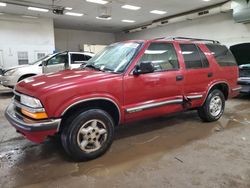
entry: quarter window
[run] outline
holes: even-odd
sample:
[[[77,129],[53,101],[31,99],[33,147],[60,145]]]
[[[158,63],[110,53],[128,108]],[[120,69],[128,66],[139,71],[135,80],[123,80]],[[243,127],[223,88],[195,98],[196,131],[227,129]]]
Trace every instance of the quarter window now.
[[[156,73],[158,71],[174,70],[179,69],[179,64],[175,49],[173,45],[174,44],[166,43],[151,43],[147,50],[146,50],[144,54],[140,60],[140,64],[142,62],[146,62],[148,61],[153,63]]]
[[[217,45],[213,44],[209,44],[205,45],[207,46],[210,51],[211,51],[215,58],[218,64],[223,67],[228,66],[237,66],[236,60],[235,59],[233,55],[229,49],[225,46],[220,45],[216,44]]]

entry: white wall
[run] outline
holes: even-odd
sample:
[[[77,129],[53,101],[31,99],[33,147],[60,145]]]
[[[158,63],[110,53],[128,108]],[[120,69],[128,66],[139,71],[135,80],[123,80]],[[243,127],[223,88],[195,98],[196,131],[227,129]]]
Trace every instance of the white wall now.
[[[69,50],[70,51],[79,51],[80,49],[80,45],[84,44],[103,45],[108,45],[115,42],[115,35],[112,33],[107,33],[88,31],[75,30],[61,29],[55,29],[55,37],[56,49],[59,51]]]
[[[29,58],[29,62],[36,60],[35,52],[42,52],[51,53],[55,50],[54,37],[54,28],[52,19],[33,19],[23,18],[12,16],[0,16],[0,51],[3,51],[3,58],[4,68],[18,65],[17,52],[20,51],[27,51]]]
[[[250,24],[235,23],[232,16],[232,12],[228,13],[223,13],[211,16],[203,17],[198,19],[185,21],[185,22],[176,23],[167,25],[168,26],[161,27],[145,30],[139,32],[127,34],[121,33],[116,33],[116,40],[119,41],[131,39],[149,39],[167,36],[174,36],[191,37],[211,39],[219,40],[220,42],[229,46],[239,43],[246,42],[250,42]]]

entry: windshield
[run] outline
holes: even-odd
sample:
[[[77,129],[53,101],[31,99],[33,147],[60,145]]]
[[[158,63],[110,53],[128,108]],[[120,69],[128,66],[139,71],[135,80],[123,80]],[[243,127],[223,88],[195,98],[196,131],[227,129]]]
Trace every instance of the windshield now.
[[[46,55],[48,56],[45,56],[41,58],[34,62],[28,64],[33,65],[37,63],[41,63],[41,61],[44,61],[50,57],[52,56],[50,55]]]
[[[102,51],[98,54],[88,61],[85,67],[91,67],[98,70],[111,72],[118,73],[122,73],[126,68],[136,53],[141,44],[142,43],[131,42],[128,42],[124,43],[116,43],[111,45],[107,47]]]

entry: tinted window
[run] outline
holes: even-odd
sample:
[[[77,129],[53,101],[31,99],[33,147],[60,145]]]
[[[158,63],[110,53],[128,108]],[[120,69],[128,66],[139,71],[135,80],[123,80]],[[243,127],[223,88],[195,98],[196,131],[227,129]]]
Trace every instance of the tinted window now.
[[[230,51],[228,50],[226,46],[211,44],[209,44],[205,45],[207,46],[210,51],[211,51],[215,58],[217,62],[220,66],[236,66],[237,64],[234,57]]]
[[[208,68],[209,67],[209,63],[207,58],[203,52],[199,47],[197,47],[200,54],[201,60],[203,64],[204,69],[205,68]]]
[[[203,65],[200,54],[197,47],[195,46],[197,45],[191,44],[180,44],[180,45],[184,59],[185,63],[187,69],[196,69],[203,68]]]
[[[80,64],[84,62],[85,61],[86,61],[85,55],[79,54],[71,54],[71,63],[74,64]]]
[[[47,65],[51,65],[62,64],[66,64],[68,61],[68,55],[66,54],[59,54],[55,56],[47,61]]]
[[[179,67],[178,59],[176,53],[176,52],[173,45],[168,43],[151,43],[147,50],[146,50],[144,54],[140,60],[140,62],[143,62],[148,61],[152,62],[155,68],[155,72],[156,71],[175,70],[180,68]]]

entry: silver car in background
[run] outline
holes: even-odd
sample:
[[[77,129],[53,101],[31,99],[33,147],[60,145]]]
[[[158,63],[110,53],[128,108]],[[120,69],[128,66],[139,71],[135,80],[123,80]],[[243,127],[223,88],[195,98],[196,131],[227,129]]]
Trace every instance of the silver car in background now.
[[[6,87],[12,88],[20,81],[24,79],[32,76],[39,75],[45,73],[50,73],[57,72],[61,70],[79,68],[82,64],[86,62],[94,56],[94,54],[89,52],[60,52],[62,53],[51,54],[53,55],[48,55],[37,61],[33,63],[27,65],[23,65],[9,68],[8,69],[2,70],[2,76],[0,76],[0,84]]]

